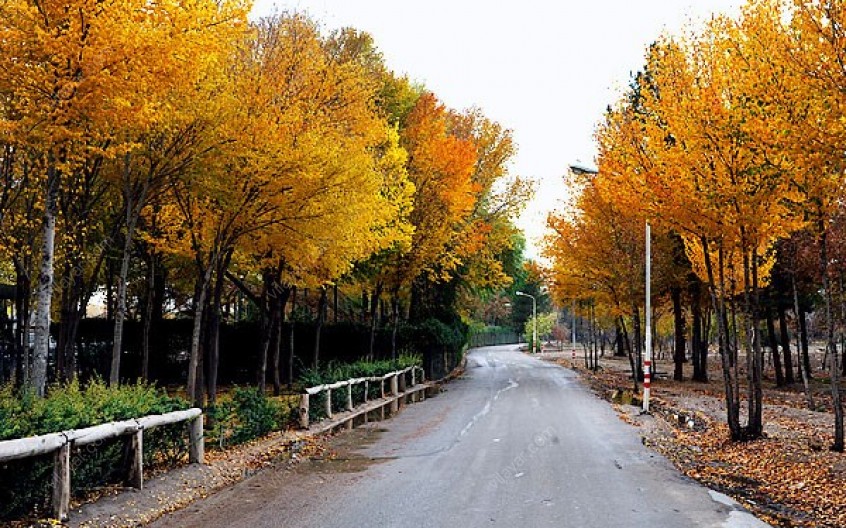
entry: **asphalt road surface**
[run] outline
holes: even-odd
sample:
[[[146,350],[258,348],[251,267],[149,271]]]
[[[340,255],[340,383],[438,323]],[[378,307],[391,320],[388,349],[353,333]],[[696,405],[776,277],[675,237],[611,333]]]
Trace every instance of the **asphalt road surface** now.
[[[621,421],[610,407],[583,387],[571,371],[521,354],[515,347],[486,347],[469,353],[466,376],[448,385],[446,393],[408,407],[394,419],[339,435],[335,441],[339,456],[333,460],[303,463],[292,469],[271,469],[156,522],[154,527],[242,527],[398,527],[469,528],[497,526],[526,528],[543,527],[605,528],[626,527],[767,527],[726,497],[713,492],[678,473],[667,460],[642,446],[636,429]]]

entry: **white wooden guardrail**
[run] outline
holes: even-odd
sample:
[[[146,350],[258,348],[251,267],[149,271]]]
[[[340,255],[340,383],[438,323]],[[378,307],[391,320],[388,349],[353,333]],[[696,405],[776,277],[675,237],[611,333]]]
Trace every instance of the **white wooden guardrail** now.
[[[143,430],[157,427],[187,421],[189,436],[189,459],[191,463],[204,463],[203,422],[202,409],[193,408],[186,410],[172,412],[160,415],[150,415],[142,418],[103,424],[86,428],[0,442],[0,463],[8,461],[54,453],[52,508],[54,519],[67,520],[71,489],[71,470],[70,457],[72,448],[122,436],[127,436],[128,457],[127,478],[128,484],[139,489],[143,488]]]
[[[332,407],[332,400],[333,391],[345,388],[346,412],[355,410],[352,391],[353,386],[364,384],[364,403],[368,403],[370,383],[379,383],[381,399],[386,397],[385,384],[387,380],[389,384],[390,396],[395,398],[390,401],[391,413],[396,413],[398,408],[398,402],[396,398],[406,391],[406,373],[411,373],[411,387],[425,381],[425,372],[420,366],[412,366],[398,371],[394,371],[382,376],[357,378],[307,388],[302,394],[299,412],[301,428],[308,429],[310,422],[309,414],[310,404],[310,397],[326,391],[325,406],[325,413],[327,418],[332,418],[333,414]]]

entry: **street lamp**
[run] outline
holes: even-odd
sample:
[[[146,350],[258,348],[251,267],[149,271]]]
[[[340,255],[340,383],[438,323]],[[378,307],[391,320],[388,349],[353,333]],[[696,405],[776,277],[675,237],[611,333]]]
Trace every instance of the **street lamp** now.
[[[518,296],[528,297],[532,299],[533,327],[532,353],[536,353],[537,349],[537,327],[536,298],[532,295],[519,291],[517,291],[516,294]]]

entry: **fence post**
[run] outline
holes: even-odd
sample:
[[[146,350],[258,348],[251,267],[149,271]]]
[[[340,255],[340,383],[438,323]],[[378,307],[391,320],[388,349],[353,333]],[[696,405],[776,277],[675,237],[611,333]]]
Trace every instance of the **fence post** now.
[[[352,383],[351,383],[347,385],[347,405],[346,407],[347,411],[352,411],[353,409],[352,386]]]
[[[364,402],[367,403],[368,401],[369,384],[369,380],[365,380],[364,385]]]
[[[398,386],[398,375],[394,374],[390,379],[390,388],[392,399],[390,405],[390,411],[391,415],[397,414],[398,409],[398,400],[395,398],[399,395]]]
[[[54,456],[52,506],[53,518],[63,521],[68,518],[69,508],[71,482],[70,477],[70,460],[71,442],[67,442],[57,450]]]
[[[301,400],[299,412],[300,416],[300,426],[304,429],[308,429],[309,425],[309,394],[304,392],[301,396]]]
[[[385,399],[385,381],[383,377],[380,382],[380,386],[381,398]]]
[[[200,414],[188,423],[189,431],[189,462],[191,463],[204,464],[204,445],[203,414]]]
[[[332,389],[326,389],[326,398],[325,407],[327,418],[331,418],[333,416],[332,411]]]
[[[132,487],[140,490],[143,489],[143,428],[139,427],[137,431],[128,435],[126,442],[127,450],[127,484]]]
[[[402,373],[398,375],[398,391],[402,396],[399,401],[400,405],[405,405],[407,396],[405,395],[406,391],[407,382],[406,381],[406,373],[402,371]]]

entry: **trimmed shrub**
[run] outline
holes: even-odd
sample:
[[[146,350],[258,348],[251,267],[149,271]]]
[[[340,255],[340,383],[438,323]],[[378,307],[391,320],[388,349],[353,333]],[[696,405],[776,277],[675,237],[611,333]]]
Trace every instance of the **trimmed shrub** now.
[[[263,436],[286,425],[289,419],[289,410],[277,401],[261,393],[257,388],[247,387],[235,387],[230,397],[222,399],[211,413],[212,427],[210,433],[210,442],[222,448],[228,445],[237,445]]]
[[[87,427],[112,421],[124,420],[188,408],[188,404],[182,400],[168,396],[164,391],[148,384],[141,383],[110,388],[100,380],[95,379],[83,387],[78,382],[51,387],[48,398],[37,398],[31,393],[15,391],[11,386],[0,387],[0,441]],[[41,515],[48,504],[51,491],[52,456],[47,455],[0,464],[0,520],[9,520],[31,515]],[[122,439],[114,439],[76,448],[72,454],[72,488],[77,498],[94,489],[121,482],[124,452]],[[187,442],[184,423],[160,427],[145,432],[144,451],[145,466],[150,467],[163,463],[171,464],[185,459]]]

